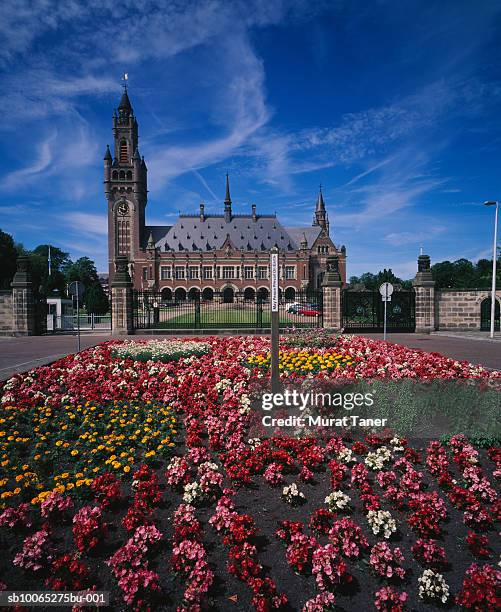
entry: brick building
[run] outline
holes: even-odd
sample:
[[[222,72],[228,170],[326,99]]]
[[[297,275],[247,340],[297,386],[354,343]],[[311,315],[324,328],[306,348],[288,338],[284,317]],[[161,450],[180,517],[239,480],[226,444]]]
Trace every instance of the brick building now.
[[[235,292],[242,292],[246,298],[252,299],[258,294],[267,298],[269,283],[269,249],[276,245],[280,251],[280,290],[285,299],[294,299],[297,290],[321,288],[328,255],[338,254],[340,272],[343,283],[346,279],[346,249],[335,245],[329,234],[329,221],[321,188],[315,205],[312,225],[305,227],[284,227],[275,214],[261,214],[254,204],[247,215],[233,213],[228,174],[226,178],[226,191],[221,214],[206,214],[203,202],[195,214],[181,214],[172,226],[150,226],[146,224],[147,186],[147,168],[144,158],[139,155],[138,142],[138,125],[129,98],[125,88],[119,104],[113,115],[114,152],[107,146],[104,161],[104,187],[108,206],[109,282],[113,279],[116,255],[127,256],[135,290],[159,290],[164,300],[192,298],[199,292],[203,299],[211,299],[215,291],[221,291],[226,301],[232,301]]]

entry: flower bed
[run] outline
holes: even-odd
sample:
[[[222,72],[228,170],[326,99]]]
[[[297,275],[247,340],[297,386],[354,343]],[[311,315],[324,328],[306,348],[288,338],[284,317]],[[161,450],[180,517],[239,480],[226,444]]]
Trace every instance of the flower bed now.
[[[185,341],[154,340],[146,342],[125,341],[123,344],[115,346],[112,350],[111,356],[122,359],[131,359],[134,361],[159,361],[164,363],[194,356],[199,357],[207,353],[210,349],[210,345],[206,343],[197,341]]]
[[[346,610],[371,609],[385,610],[440,609],[444,604],[468,610],[494,610],[499,607],[499,544],[501,449],[477,449],[459,434],[448,441],[408,441],[400,436],[368,434],[362,438],[283,435],[250,439],[252,391],[267,374],[267,367],[250,367],[257,356],[270,352],[267,338],[215,338],[206,340],[207,352],[176,361],[141,361],[117,352],[119,343],[104,344],[9,380],[3,386],[0,413],[0,484],[2,492],[0,522],[2,588],[31,590],[92,588],[110,591],[113,608],[193,611],[201,609],[328,610],[337,605]],[[362,338],[333,337],[333,347],[300,348],[308,354],[326,355],[316,362],[326,364],[333,355],[344,355],[341,367],[283,369],[283,376],[347,378],[380,377],[478,378],[490,385],[501,379],[499,373],[442,357]],[[284,348],[282,354],[297,354],[297,350]]]

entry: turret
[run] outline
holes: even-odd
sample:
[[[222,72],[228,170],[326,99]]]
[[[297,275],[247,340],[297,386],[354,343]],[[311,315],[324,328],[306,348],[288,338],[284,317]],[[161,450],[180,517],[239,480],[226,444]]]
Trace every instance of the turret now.
[[[329,223],[322,192],[322,186],[320,186],[319,193],[316,204],[313,222],[312,226],[319,226],[323,228],[329,234]]]
[[[200,221],[202,221],[202,223],[205,219],[204,208],[204,204],[202,203],[200,203]]]
[[[254,204],[253,203],[251,207],[252,209],[252,219],[254,222],[257,221],[256,205]]]

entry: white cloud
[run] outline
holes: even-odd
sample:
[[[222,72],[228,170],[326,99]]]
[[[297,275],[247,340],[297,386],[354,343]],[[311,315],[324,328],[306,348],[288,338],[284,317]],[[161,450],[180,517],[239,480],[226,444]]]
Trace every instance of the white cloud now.
[[[107,219],[106,215],[80,212],[71,212],[63,215],[63,218],[68,226],[73,229],[83,233],[94,234],[100,236],[107,236]]]
[[[28,182],[35,177],[49,168],[52,161],[53,161],[52,146],[57,135],[54,131],[50,136],[46,137],[37,147],[37,155],[35,159],[25,167],[7,174],[0,183],[0,187],[7,189],[15,188],[21,184]]]
[[[384,241],[393,246],[400,246],[410,244],[423,244],[430,241],[437,236],[445,232],[447,228],[444,226],[432,226],[423,231],[414,231],[392,232],[384,236]]]

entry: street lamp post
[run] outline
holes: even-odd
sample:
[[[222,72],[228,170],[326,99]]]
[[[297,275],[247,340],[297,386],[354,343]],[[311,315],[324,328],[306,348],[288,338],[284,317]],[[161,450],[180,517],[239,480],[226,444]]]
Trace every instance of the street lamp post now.
[[[491,302],[490,336],[492,338],[494,337],[495,321],[496,292],[496,275],[497,253],[497,233],[498,219],[499,201],[487,201],[483,204],[487,206],[495,206],[494,238],[493,245],[493,264],[492,279]]]

